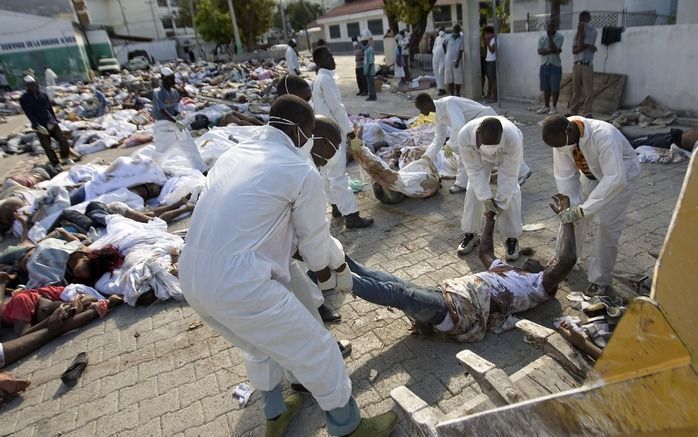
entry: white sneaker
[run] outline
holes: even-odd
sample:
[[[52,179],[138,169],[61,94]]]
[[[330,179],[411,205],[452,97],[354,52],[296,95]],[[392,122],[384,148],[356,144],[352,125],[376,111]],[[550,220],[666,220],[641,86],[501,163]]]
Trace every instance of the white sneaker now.
[[[465,255],[471,252],[479,242],[479,238],[476,234],[470,233],[466,233],[462,235],[457,251],[458,255]]]
[[[558,112],[558,110],[556,106],[552,106],[549,112],[547,113],[550,114],[557,114]]]
[[[546,106],[544,106],[537,110],[538,115],[539,114],[544,114],[549,112],[550,111],[550,107]]]

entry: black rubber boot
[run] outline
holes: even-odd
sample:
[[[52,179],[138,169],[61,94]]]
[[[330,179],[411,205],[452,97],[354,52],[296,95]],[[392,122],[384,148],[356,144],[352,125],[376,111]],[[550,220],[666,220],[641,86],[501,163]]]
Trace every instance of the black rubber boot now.
[[[371,218],[364,218],[360,217],[359,213],[357,212],[345,216],[345,222],[346,228],[350,229],[355,228],[363,228],[368,227],[374,224],[374,220]]]

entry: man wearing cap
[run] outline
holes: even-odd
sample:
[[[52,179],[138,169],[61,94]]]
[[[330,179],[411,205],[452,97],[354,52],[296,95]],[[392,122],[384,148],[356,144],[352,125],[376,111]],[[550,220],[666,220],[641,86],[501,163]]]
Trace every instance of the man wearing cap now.
[[[296,48],[297,44],[295,39],[291,39],[288,43],[288,47],[285,54],[286,61],[286,65],[288,70],[288,74],[301,75],[300,71],[298,59],[298,53]]]
[[[169,164],[179,166],[183,165],[203,172],[207,169],[197,147],[183,123],[176,118],[180,112],[180,95],[175,86],[175,77],[173,71],[166,67],[161,70],[161,87],[153,92],[152,116],[155,121],[154,130],[154,137],[155,151],[152,158],[160,165],[165,168]]]
[[[367,101],[377,101],[375,85],[375,77],[376,73],[375,64],[375,54],[372,45],[372,33],[366,28],[361,35],[361,43],[364,48],[364,64],[363,69],[366,80],[368,93]]]
[[[25,114],[30,121],[32,128],[37,133],[40,143],[52,165],[66,164],[67,166],[74,163],[69,157],[70,151],[70,147],[60,128],[51,103],[46,93],[40,91],[35,78],[30,75],[24,76],[24,81],[27,91],[20,97],[20,104]],[[58,142],[60,149],[60,154],[61,158],[60,163],[58,158],[51,145],[52,138]]]

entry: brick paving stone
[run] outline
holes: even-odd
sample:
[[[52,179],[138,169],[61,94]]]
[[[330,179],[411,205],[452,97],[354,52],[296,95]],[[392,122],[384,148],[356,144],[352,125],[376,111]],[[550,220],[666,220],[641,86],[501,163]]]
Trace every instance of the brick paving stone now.
[[[79,427],[97,418],[114,413],[117,413],[118,409],[118,392],[111,392],[105,396],[87,404],[83,404],[81,408],[78,409],[77,422],[77,426]]]
[[[169,412],[175,411],[179,409],[179,403],[178,392],[175,387],[167,392],[157,397],[143,400],[139,404],[139,426],[147,425],[155,418]]]
[[[219,392],[219,390],[215,374],[209,374],[208,376],[193,382],[180,386],[179,391],[180,407],[185,407],[192,403],[208,396],[211,396]]]
[[[66,433],[61,433],[59,437],[93,437],[99,435],[96,430],[97,424],[97,420],[90,422],[85,425],[74,430]]]
[[[139,425],[136,429],[132,430],[124,431],[116,435],[119,437],[159,437],[163,436],[160,421],[160,417],[156,417],[143,425]]]
[[[147,380],[138,382],[134,385],[120,389],[119,392],[119,410],[135,404],[137,405],[140,401],[158,396],[158,388],[157,377],[154,376]]]
[[[139,410],[138,405],[137,404],[126,407],[121,407],[117,413],[106,415],[102,415],[97,421],[96,435],[103,436],[110,436],[125,430],[133,429],[138,426]]]
[[[204,423],[203,410],[200,402],[198,401],[188,406],[181,408],[178,411],[166,414],[161,417],[163,434],[168,436],[180,431],[186,430],[192,427],[200,425]]]

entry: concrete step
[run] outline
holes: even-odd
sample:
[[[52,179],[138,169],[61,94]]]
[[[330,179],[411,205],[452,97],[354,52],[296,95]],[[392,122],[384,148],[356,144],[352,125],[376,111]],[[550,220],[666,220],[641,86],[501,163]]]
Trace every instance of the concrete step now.
[[[495,405],[505,405],[515,403],[524,400],[523,394],[512,382],[503,370],[499,369],[492,363],[469,350],[464,350],[457,354],[457,358],[480,385],[484,393],[489,396],[492,401]]]

